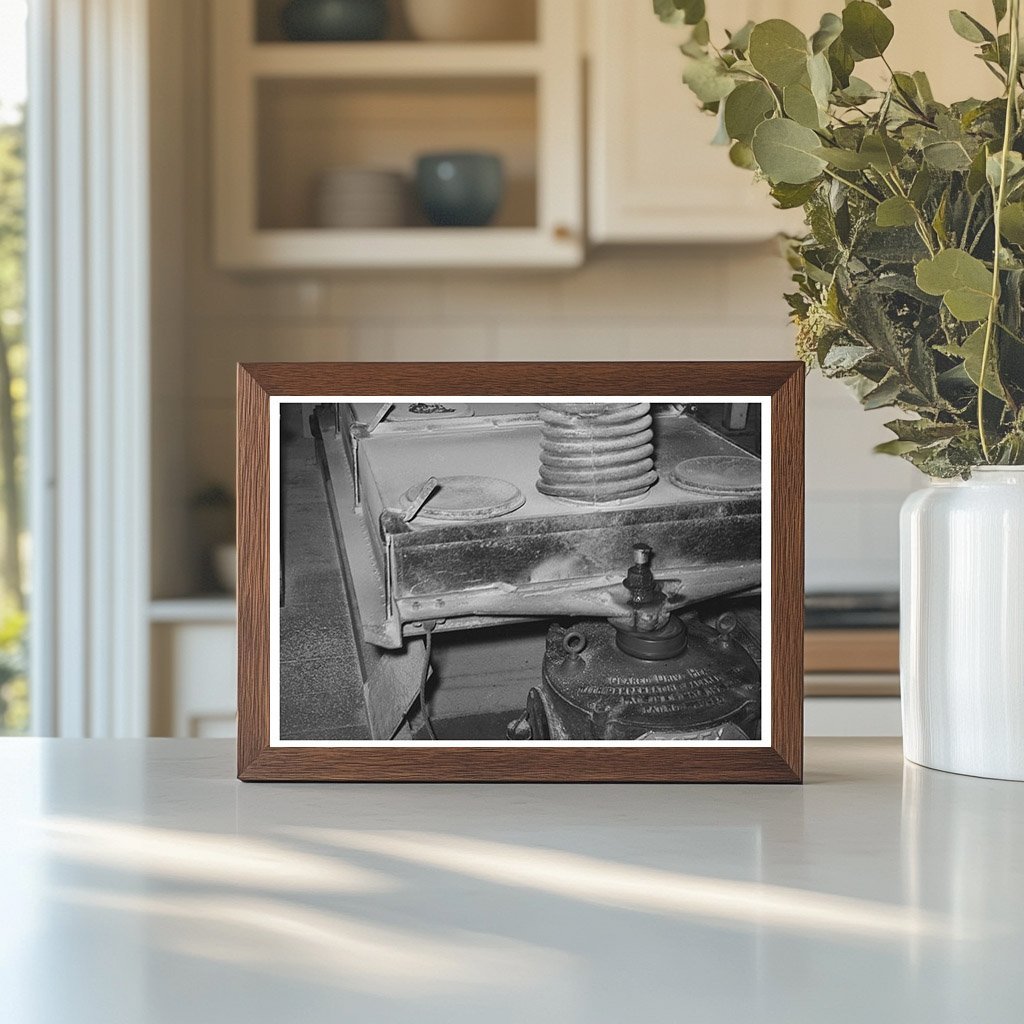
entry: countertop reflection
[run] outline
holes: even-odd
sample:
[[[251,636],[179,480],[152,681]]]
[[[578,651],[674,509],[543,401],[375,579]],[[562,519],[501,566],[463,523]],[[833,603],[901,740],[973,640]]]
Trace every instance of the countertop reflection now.
[[[381,1021],[454,1022],[688,1020],[964,1022],[1018,1020],[1024,932],[1024,785],[939,774],[903,763],[898,740],[808,740],[805,787],[730,786],[240,785],[233,780],[234,745],[219,741],[126,741],[10,740],[0,742],[0,981],[6,1022],[35,1022]]]

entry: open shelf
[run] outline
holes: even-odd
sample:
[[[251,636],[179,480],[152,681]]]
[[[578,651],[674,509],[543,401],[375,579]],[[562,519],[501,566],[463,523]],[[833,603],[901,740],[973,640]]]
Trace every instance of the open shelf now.
[[[532,13],[530,40],[497,42],[437,43],[410,41],[407,34],[380,42],[304,43],[279,41],[279,0],[220,0],[212,7],[214,96],[213,137],[215,200],[214,241],[218,266],[230,269],[323,269],[357,267],[569,267],[583,260],[582,174],[582,80],[577,6],[561,0],[522,0]],[[449,151],[492,153],[501,157],[506,185],[501,207],[490,225],[468,229],[430,227],[415,201],[413,183],[418,156]],[[402,225],[356,230],[322,226],[315,200],[326,173],[353,168],[401,173],[411,200],[402,216],[387,208],[378,222]],[[366,223],[370,211],[349,220]]]
[[[317,221],[315,199],[322,174],[336,167],[361,167],[398,172],[405,177],[407,196],[404,227],[378,229],[389,233],[430,228],[415,198],[414,177],[417,158],[425,152],[475,150],[499,154],[505,171],[505,195],[492,226],[464,231],[462,237],[503,228],[537,228],[537,117],[535,80],[346,80],[271,80],[258,84],[258,227],[263,230],[325,230]]]

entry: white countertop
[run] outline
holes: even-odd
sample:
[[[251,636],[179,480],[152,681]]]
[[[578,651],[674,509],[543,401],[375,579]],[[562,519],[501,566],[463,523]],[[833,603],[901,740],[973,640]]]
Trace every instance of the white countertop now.
[[[244,785],[234,782],[233,744],[221,741],[60,741],[0,740],[0,1018],[7,1024],[144,1024],[226,1022],[588,1022],[670,1021],[805,1022],[999,1022],[1020,1020],[1024,946],[1024,785],[945,775],[902,763],[898,740],[810,740],[805,787]]]

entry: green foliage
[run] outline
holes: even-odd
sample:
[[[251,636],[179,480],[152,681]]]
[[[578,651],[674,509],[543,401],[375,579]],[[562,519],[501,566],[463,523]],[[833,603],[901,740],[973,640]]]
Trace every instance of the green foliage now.
[[[967,475],[978,464],[1024,464],[1024,135],[1021,125],[1019,47],[1011,44],[1020,21],[1020,0],[993,0],[993,22],[987,25],[962,11],[949,12],[949,23],[1002,82],[1002,95],[945,105],[936,101],[924,73],[893,70],[885,56],[895,34],[885,0],[851,0],[837,13],[824,13],[809,35],[781,18],[746,25],[714,44],[703,1],[655,0],[655,11],[665,21],[693,26],[681,49],[687,62],[684,78],[708,113],[720,117],[719,141],[730,142],[729,159],[769,182],[779,208],[803,207],[808,232],[786,243],[797,289],[787,297],[797,329],[799,353],[808,365],[848,384],[867,409],[892,407],[909,416],[888,424],[896,438],[878,450],[902,457],[932,476]],[[889,86],[878,92],[854,73],[863,61],[880,61],[888,72]]]
[[[20,117],[11,123],[0,119],[0,539],[0,692],[0,733],[23,731],[28,718],[28,688],[25,676],[24,636],[26,624],[20,605],[23,585],[19,553],[20,531],[23,516],[25,460],[24,437],[28,398],[26,384],[27,356],[24,334],[25,185],[24,122]]]
[[[0,609],[0,735],[23,733],[28,723],[29,708],[26,678],[26,654],[24,642],[27,624],[25,614],[9,604],[4,604]]]
[[[752,149],[760,170],[773,183],[803,184],[819,178],[826,162],[815,154],[820,140],[814,131],[786,118],[774,118],[760,122],[753,136]]]

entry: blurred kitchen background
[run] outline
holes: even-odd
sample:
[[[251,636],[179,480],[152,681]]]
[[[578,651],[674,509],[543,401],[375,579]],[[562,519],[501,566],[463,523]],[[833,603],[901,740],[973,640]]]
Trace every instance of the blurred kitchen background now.
[[[151,304],[147,356],[151,387],[144,403],[151,430],[139,500],[149,509],[146,629],[151,677],[136,718],[158,735],[226,735],[234,729],[234,603],[228,595],[233,507],[235,362],[269,360],[531,360],[790,359],[795,350],[784,299],[789,274],[773,236],[800,230],[800,218],[773,210],[763,190],[711,143],[716,124],[698,113],[680,79],[683,30],[659,25],[647,0],[387,0],[385,18],[373,0],[115,0],[145,13],[148,51],[146,126]],[[808,731],[821,734],[898,733],[895,597],[899,504],[919,482],[908,464],[872,453],[888,413],[866,414],[842,386],[811,377],[807,381]],[[993,92],[982,68],[960,59],[952,82],[944,55],[963,45],[930,0],[899,0],[890,11],[904,44],[931,55],[932,83],[939,98]],[[752,18],[785,17],[811,32],[828,5],[822,0],[707,0],[713,32]],[[469,179],[473,197],[460,207],[449,189]],[[319,40],[338,28],[340,17],[350,41]]]

